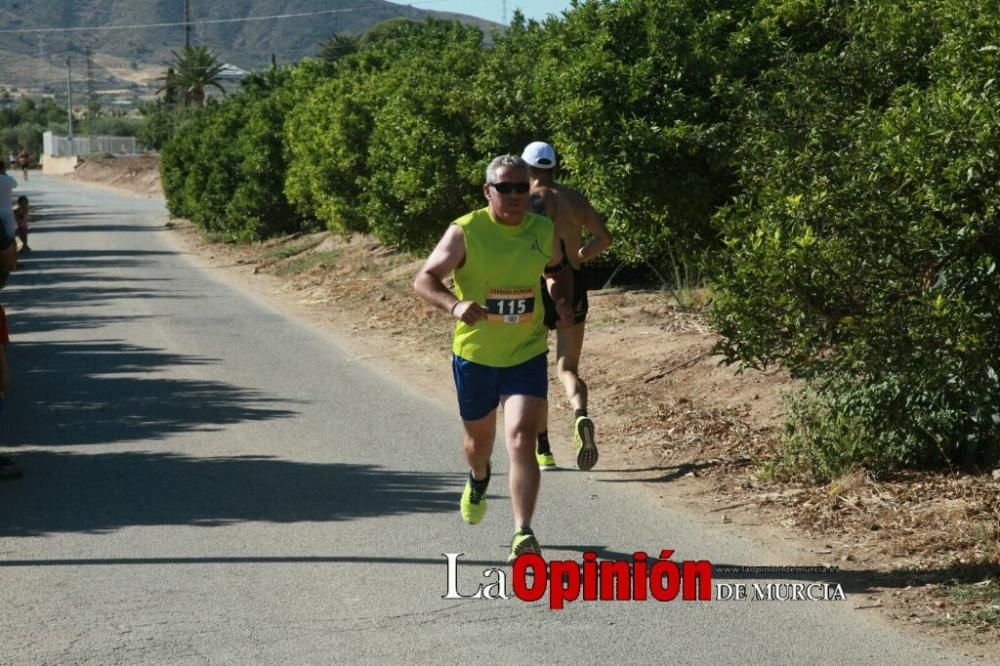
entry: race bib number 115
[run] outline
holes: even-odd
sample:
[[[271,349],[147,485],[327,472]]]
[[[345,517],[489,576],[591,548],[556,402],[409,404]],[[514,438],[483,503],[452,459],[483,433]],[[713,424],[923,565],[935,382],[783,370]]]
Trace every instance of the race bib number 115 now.
[[[488,321],[508,324],[521,324],[533,321],[535,304],[534,291],[530,288],[521,288],[517,289],[490,289],[487,294]]]

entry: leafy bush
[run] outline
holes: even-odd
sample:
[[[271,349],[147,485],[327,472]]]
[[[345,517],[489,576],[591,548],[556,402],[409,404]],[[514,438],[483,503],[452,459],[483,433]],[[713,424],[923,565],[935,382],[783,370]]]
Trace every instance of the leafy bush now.
[[[161,182],[168,210],[175,217],[192,218],[199,206],[199,194],[191,189],[192,197],[188,198],[189,189],[187,183],[191,174],[190,167],[196,162],[199,139],[207,130],[211,114],[217,107],[211,106],[207,109],[199,109],[190,115],[183,131],[179,131],[166,142],[161,149],[160,170]]]
[[[751,366],[781,364],[809,382],[810,393],[794,406],[784,467],[824,479],[858,465],[882,472],[901,466],[991,464],[1000,458],[1000,336],[998,186],[1000,179],[999,9],[985,0],[906,0],[899,2],[823,0],[579,0],[561,17],[533,23],[520,18],[486,50],[478,31],[445,21],[387,23],[330,63],[305,63],[279,76],[252,80],[247,90],[194,116],[163,148],[163,181],[171,210],[235,238],[255,238],[319,223],[337,232],[374,231],[384,242],[407,249],[427,249],[447,222],[477,205],[482,166],[494,154],[519,151],[528,140],[551,140],[560,151],[567,181],[583,190],[610,222],[618,258],[684,273],[701,261],[715,278],[713,318],[729,361]]]
[[[473,153],[472,115],[475,111],[469,88],[480,61],[482,34],[478,29],[463,26],[457,22],[429,21],[411,30],[406,37],[377,43],[373,48],[384,48],[392,54],[384,60],[388,65],[371,81],[372,91],[380,103],[373,115],[373,125],[368,154],[369,180],[362,199],[370,227],[384,243],[410,250],[430,250],[449,222],[479,204],[480,160]]]
[[[161,168],[168,207],[172,214],[185,216],[204,229],[239,240],[250,240],[309,227],[308,221],[295,213],[284,196],[284,172],[286,162],[282,140],[285,115],[295,98],[294,91],[287,87],[289,75],[277,70],[245,79],[242,90],[222,103],[211,102],[186,125],[164,146]],[[176,170],[183,170],[183,178],[179,177]]]
[[[66,109],[57,105],[51,98],[36,99],[25,97],[13,102],[8,93],[4,93],[2,98],[4,103],[0,108],[0,150],[16,153],[26,150],[36,157],[41,154],[43,147],[43,133],[47,130],[65,132],[67,121]]]
[[[756,90],[746,109],[747,126],[741,144],[743,193],[719,217],[727,238],[713,315],[729,359],[748,365],[783,364],[811,381],[823,408],[798,419],[797,443],[809,442],[818,458],[841,461],[818,466],[828,470],[851,463],[881,471],[900,466],[994,464],[1000,457],[1000,389],[995,366],[1000,343],[997,264],[1000,248],[995,200],[1000,172],[997,97],[991,82],[993,49],[1000,41],[996,8],[984,2],[972,6],[915,2],[886,10],[862,4],[840,15],[852,36],[797,56]]]
[[[519,153],[528,143],[539,140],[552,141],[552,130],[549,118],[553,97],[551,83],[558,74],[561,65],[557,53],[551,53],[553,47],[551,20],[544,25],[534,21],[526,21],[521,13],[515,12],[514,18],[507,30],[494,36],[494,46],[484,52],[481,63],[472,81],[474,135],[473,140],[476,153],[482,156],[494,156],[507,153]],[[476,180],[482,180],[482,174],[476,174]]]
[[[363,40],[360,52],[337,60],[329,72],[330,79],[308,94],[291,112],[286,132],[290,161],[286,188],[290,201],[303,213],[313,215],[334,232],[372,231],[385,243],[407,249],[426,249],[448,223],[474,204],[475,182],[469,177],[478,161],[472,156],[472,104],[467,91],[480,59],[482,33],[453,21],[428,21],[424,23],[401,22],[390,25],[391,30],[377,39]]]
[[[803,477],[818,483],[828,482],[844,475],[861,465],[874,470],[884,470],[889,466],[881,459],[880,452],[861,421],[831,408],[828,400],[811,390],[787,396],[788,417],[782,439],[782,450],[778,457],[766,463],[765,472],[778,478]]]
[[[622,0],[618,2],[587,2],[566,13],[565,21],[548,24],[549,56],[558,62],[548,81],[551,133],[575,184],[590,196],[598,210],[605,212],[616,239],[615,254],[630,262],[646,261],[661,266],[696,263],[702,252],[718,245],[711,219],[717,207],[730,197],[736,176],[731,157],[731,110],[722,91],[734,80],[757,76],[772,60],[770,45],[749,38],[753,33],[744,29],[753,9],[751,4],[698,0]]]
[[[198,109],[173,105],[169,105],[157,101],[141,106],[140,111],[142,117],[141,122],[135,133],[138,142],[148,149],[160,151],[197,113]]]
[[[369,230],[368,221],[360,206],[360,199],[368,177],[367,158],[369,137],[373,126],[372,111],[362,100],[353,97],[355,89],[361,89],[365,74],[349,57],[339,62],[333,78],[320,84],[291,109],[284,129],[289,158],[285,189],[289,200],[300,214],[314,217],[332,231],[344,233],[352,231],[364,232]]]

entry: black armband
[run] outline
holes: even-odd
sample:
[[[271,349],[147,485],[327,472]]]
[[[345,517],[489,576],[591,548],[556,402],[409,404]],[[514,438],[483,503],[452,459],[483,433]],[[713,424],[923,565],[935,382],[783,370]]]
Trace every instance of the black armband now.
[[[544,269],[544,273],[547,275],[552,275],[557,273],[570,266],[570,265],[565,255],[563,255],[562,259],[557,265],[553,266],[546,266]]]

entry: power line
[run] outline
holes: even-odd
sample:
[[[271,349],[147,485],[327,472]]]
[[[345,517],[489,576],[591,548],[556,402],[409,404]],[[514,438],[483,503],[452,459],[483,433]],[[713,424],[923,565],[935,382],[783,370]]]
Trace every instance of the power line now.
[[[0,29],[0,34],[57,33],[104,30],[113,30],[153,28],[245,22],[281,19],[356,12],[370,10],[370,7],[356,7],[309,12],[282,14],[266,16],[248,16],[224,19],[202,19],[193,21],[170,22],[146,24],[116,25],[58,28],[38,28]],[[433,4],[445,1],[443,0],[424,0],[412,3],[409,6]]]

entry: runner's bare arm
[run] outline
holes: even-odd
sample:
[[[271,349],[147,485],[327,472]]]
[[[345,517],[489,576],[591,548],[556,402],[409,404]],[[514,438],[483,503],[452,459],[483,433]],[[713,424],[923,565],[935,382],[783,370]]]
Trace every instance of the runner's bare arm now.
[[[541,198],[544,208],[544,215],[556,222],[559,216],[559,200],[554,191],[549,188],[544,188],[542,191]]]
[[[471,325],[485,317],[485,310],[476,303],[469,301],[459,301],[452,291],[445,286],[444,281],[447,276],[464,264],[465,254],[464,234],[460,226],[450,225],[416,276],[413,285],[415,292],[432,305]]]
[[[578,256],[581,262],[586,262],[592,260],[608,248],[611,243],[611,235],[604,222],[603,218],[599,216],[590,204],[584,199],[582,203],[581,212],[582,224],[591,234],[590,240],[578,250]]]
[[[557,234],[553,236],[552,259],[546,267],[545,278],[546,285],[559,317],[558,327],[567,328],[572,326],[574,313],[571,304],[573,289],[573,274],[567,261],[562,252],[562,245]]]

